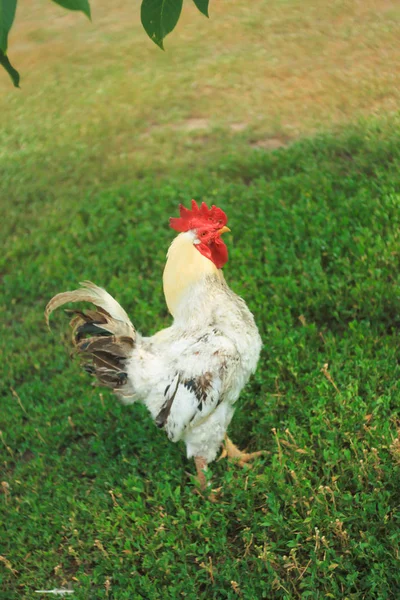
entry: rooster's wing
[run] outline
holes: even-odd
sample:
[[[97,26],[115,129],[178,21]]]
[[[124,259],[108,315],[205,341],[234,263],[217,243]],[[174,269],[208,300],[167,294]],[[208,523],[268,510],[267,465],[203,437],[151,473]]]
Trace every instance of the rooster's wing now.
[[[169,438],[173,441],[178,441],[187,427],[196,425],[205,420],[226,397],[232,375],[239,360],[239,355],[232,341],[221,333],[214,329],[189,343],[174,363],[174,373],[166,385],[164,393],[164,401],[156,419],[157,426],[165,429]]]

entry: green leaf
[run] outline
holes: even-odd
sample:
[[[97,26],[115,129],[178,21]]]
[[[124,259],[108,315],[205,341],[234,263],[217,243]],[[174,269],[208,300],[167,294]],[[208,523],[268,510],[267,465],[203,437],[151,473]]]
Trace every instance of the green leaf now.
[[[179,19],[182,8],[182,4],[183,0],[143,0],[141,7],[141,20],[144,28],[149,37],[163,50],[163,40],[175,27]]]
[[[86,14],[89,19],[91,19],[91,12],[89,2],[88,0],[54,0],[52,1],[67,9],[72,10],[81,11]]]
[[[201,13],[207,17],[209,17],[208,11],[209,1],[210,0],[193,0],[196,6]]]
[[[19,88],[20,75],[19,74],[14,68],[11,64],[7,56],[0,49],[0,63],[10,76],[12,80],[15,87]]]
[[[0,0],[0,50],[5,54],[7,50],[8,40],[8,34],[10,30],[14,20],[16,10],[17,0]]]

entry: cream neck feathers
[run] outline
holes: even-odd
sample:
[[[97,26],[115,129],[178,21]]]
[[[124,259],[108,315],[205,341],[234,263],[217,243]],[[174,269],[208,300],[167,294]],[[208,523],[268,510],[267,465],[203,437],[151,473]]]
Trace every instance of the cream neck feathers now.
[[[183,295],[192,286],[200,280],[209,275],[219,274],[219,271],[212,261],[205,257],[195,248],[196,236],[193,231],[188,231],[177,236],[173,241],[167,253],[167,260],[163,275],[163,285],[166,302],[170,313],[175,316],[176,310]]]

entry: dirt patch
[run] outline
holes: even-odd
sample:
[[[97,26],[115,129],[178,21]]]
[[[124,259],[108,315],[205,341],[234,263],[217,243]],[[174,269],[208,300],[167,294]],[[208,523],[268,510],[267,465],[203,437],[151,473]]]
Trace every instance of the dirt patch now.
[[[264,139],[249,143],[251,147],[260,149],[269,150],[275,150],[286,146],[289,144],[289,140],[281,138],[275,137]]]
[[[191,118],[186,120],[181,124],[177,126],[177,128],[189,132],[199,130],[204,130],[209,128],[209,119],[203,118]]]
[[[248,127],[248,123],[244,123],[233,123],[230,125],[230,129],[234,132],[239,132],[243,131]]]
[[[21,456],[21,460],[24,462],[29,462],[35,458],[35,455],[31,450],[27,449],[29,450],[25,450],[23,454]]]

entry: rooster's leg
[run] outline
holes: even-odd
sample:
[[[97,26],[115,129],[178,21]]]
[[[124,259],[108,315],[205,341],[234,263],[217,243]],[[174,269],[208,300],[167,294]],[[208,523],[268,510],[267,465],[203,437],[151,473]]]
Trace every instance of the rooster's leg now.
[[[207,461],[202,457],[195,456],[194,459],[197,472],[197,478],[200,485],[201,492],[202,491],[204,491],[207,487],[207,482],[206,477],[204,472],[207,468]]]
[[[266,451],[258,451],[250,453],[242,452],[230,439],[227,435],[225,435],[224,446],[221,455],[218,460],[227,457],[229,461],[235,462],[242,467],[246,464],[251,461],[255,458],[263,455]]]

